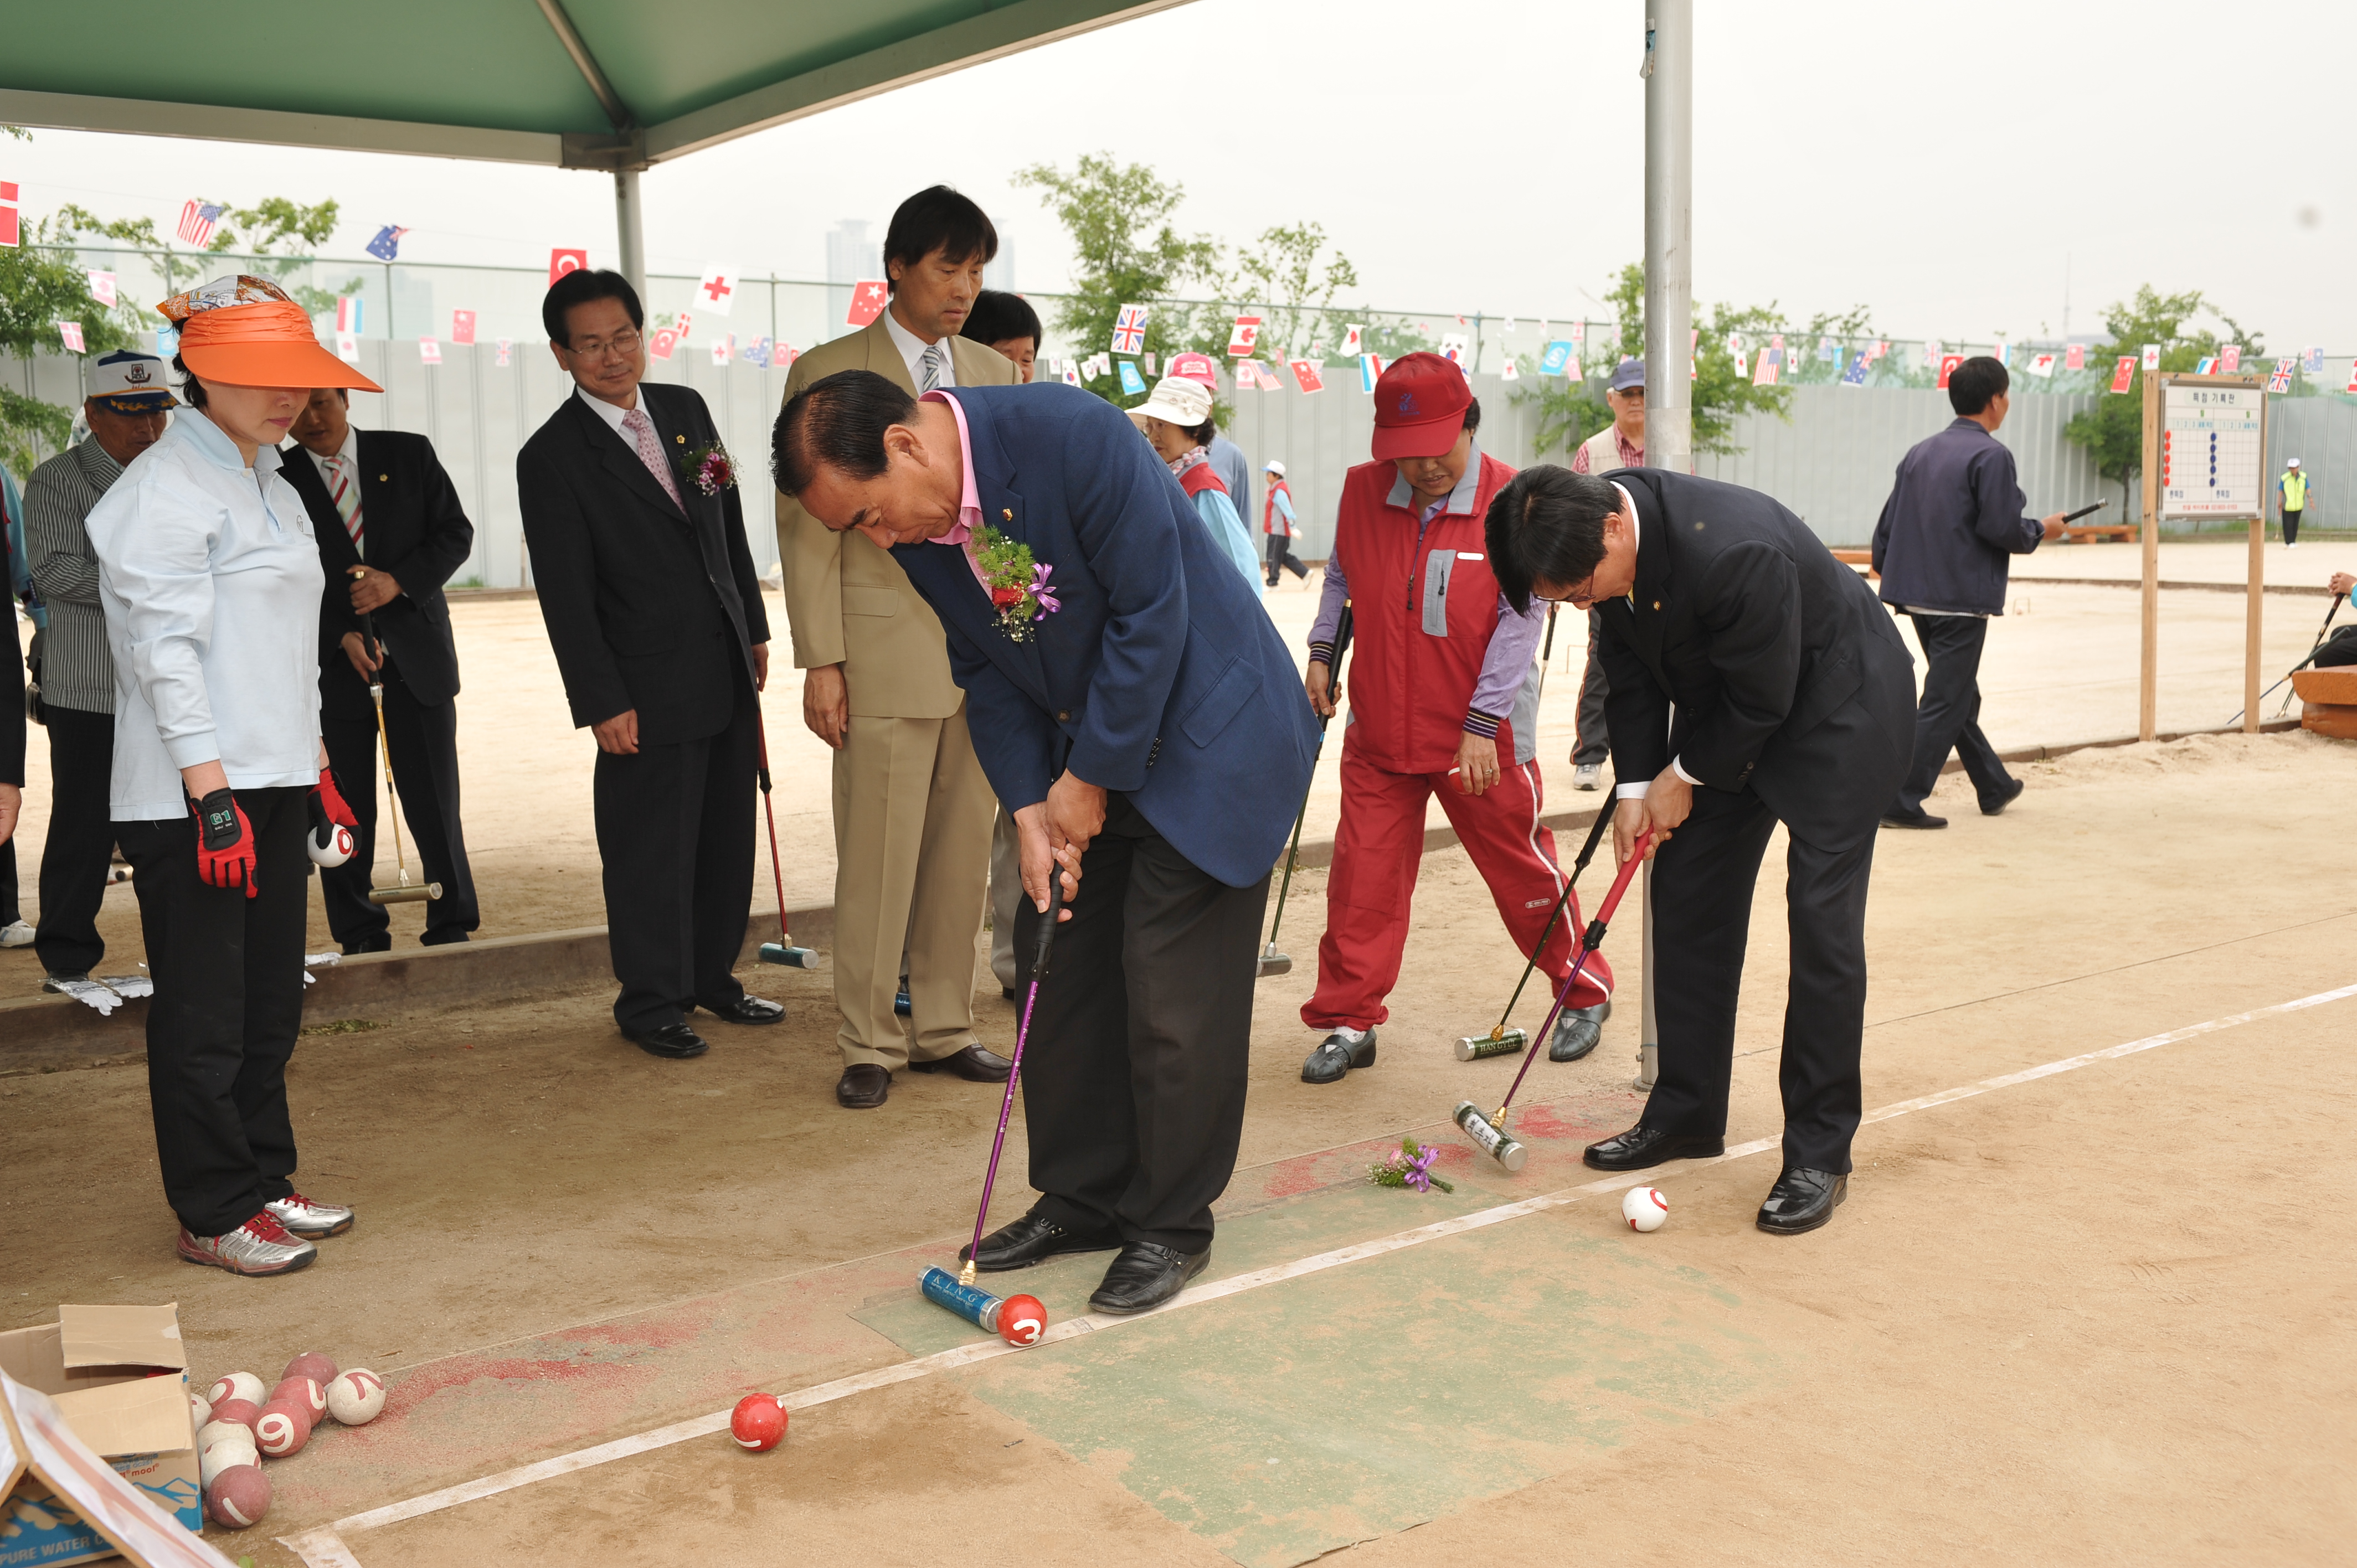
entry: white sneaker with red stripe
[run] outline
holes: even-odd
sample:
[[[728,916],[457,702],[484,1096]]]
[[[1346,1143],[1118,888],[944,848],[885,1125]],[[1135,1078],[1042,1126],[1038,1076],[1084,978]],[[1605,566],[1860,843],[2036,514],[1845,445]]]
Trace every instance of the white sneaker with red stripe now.
[[[178,1236],[178,1251],[184,1261],[222,1268],[231,1273],[248,1276],[266,1276],[303,1269],[317,1259],[317,1249],[308,1241],[291,1234],[267,1208],[241,1226],[221,1235],[199,1238],[182,1226]]]
[[[355,1211],[348,1207],[320,1204],[297,1193],[290,1193],[286,1197],[268,1202],[265,1207],[287,1230],[305,1240],[315,1240],[342,1234],[353,1227]]]

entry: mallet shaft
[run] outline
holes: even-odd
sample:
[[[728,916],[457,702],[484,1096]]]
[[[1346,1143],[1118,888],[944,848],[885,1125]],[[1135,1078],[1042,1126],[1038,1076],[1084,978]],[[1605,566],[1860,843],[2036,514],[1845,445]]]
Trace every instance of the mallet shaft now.
[[[1050,900],[1037,934],[1028,987],[978,1208],[973,1240],[959,1280],[970,1286],[978,1265],[978,1254],[1019,1075],[1039,986],[1049,972],[1054,934],[1064,903],[1061,867],[1051,858],[1049,867]]]
[[[1609,924],[1654,837],[1650,828],[1637,841],[1628,863],[1623,865],[1583,939],[1577,959],[1556,994],[1555,1001],[1501,1102],[1494,1121],[1496,1132],[1505,1133],[1504,1115],[1540,1049],[1540,1043],[1549,1038],[1555,1022],[1583,975],[1587,962],[1599,948]]]
[[[1273,953],[1293,875],[1309,794],[1314,786],[1315,755],[1312,777],[1305,790],[1290,841],[1277,903],[1268,936],[1266,952]],[[1329,704],[1338,710],[1342,697],[1341,665],[1352,635],[1353,620],[1351,602],[1347,599],[1339,618],[1332,658],[1329,662]],[[1320,716],[1318,751],[1322,755],[1322,744],[1331,714]]]

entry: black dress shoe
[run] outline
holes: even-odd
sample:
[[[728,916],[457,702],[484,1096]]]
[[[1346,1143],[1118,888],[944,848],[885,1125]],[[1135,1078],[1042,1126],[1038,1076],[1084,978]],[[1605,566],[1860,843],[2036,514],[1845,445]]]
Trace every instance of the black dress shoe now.
[[[1012,1061],[974,1043],[946,1057],[920,1061],[912,1058],[908,1065],[910,1071],[923,1073],[948,1072],[960,1079],[974,1082],[1002,1083],[1007,1080],[1012,1069]]]
[[[1988,798],[1983,798],[1980,802],[1980,812],[1986,816],[1995,816],[2002,813],[2008,805],[2024,792],[2026,785],[2022,779],[2011,779],[2007,788],[1992,800]]]
[[[741,1026],[759,1026],[773,1025],[784,1018],[785,1010],[780,1004],[748,994],[723,1005],[702,1004],[705,1010],[724,1021]]]
[[[1587,1147],[1582,1157],[1587,1167],[1607,1171],[1629,1171],[1649,1168],[1674,1159],[1716,1157],[1724,1153],[1724,1136],[1674,1133],[1641,1125]]]
[[[1338,1082],[1351,1069],[1372,1067],[1377,1058],[1377,1031],[1371,1026],[1355,1045],[1339,1031],[1330,1034],[1306,1058],[1301,1072],[1302,1081],[1314,1084]]]
[[[1821,1227],[1831,1219],[1835,1208],[1846,1199],[1847,1175],[1802,1168],[1786,1168],[1760,1208],[1757,1222],[1759,1229],[1775,1234],[1800,1234]]]
[[[839,1079],[835,1091],[839,1105],[852,1109],[870,1109],[884,1106],[888,1098],[891,1073],[887,1069],[871,1062],[847,1065]]]
[[[1600,1039],[1601,1024],[1610,1016],[1612,1004],[1608,1000],[1592,1007],[1566,1011],[1559,1016],[1549,1049],[1549,1059],[1559,1064],[1580,1060],[1592,1052]]]
[[[1151,1242],[1131,1241],[1125,1244],[1089,1303],[1092,1310],[1119,1315],[1141,1312],[1171,1300],[1207,1266],[1211,1249],[1190,1254]]]
[[[1110,1250],[1122,1245],[1118,1232],[1109,1224],[1097,1230],[1073,1231],[1035,1211],[984,1238],[975,1262],[981,1273],[1005,1272],[1028,1267],[1058,1255]],[[971,1246],[959,1249],[959,1259],[963,1262],[974,1250]]]
[[[649,1030],[625,1027],[620,1030],[625,1036],[651,1055],[672,1059],[684,1059],[702,1056],[709,1047],[686,1022],[683,1021]]]
[[[1016,987],[1012,985],[1002,985],[1002,999],[1011,1002],[1017,1000],[1017,992]]]
[[[1910,811],[1894,808],[1885,811],[1880,818],[1881,826],[1921,830],[1943,829],[1948,825],[1947,819],[1931,815],[1919,809]]]

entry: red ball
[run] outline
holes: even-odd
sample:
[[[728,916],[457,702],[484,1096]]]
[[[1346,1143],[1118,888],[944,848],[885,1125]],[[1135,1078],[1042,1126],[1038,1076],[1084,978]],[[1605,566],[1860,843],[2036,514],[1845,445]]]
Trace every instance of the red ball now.
[[[740,1446],[754,1452],[766,1452],[779,1445],[786,1436],[789,1413],[774,1396],[760,1391],[744,1396],[735,1407],[731,1418],[731,1432]]]
[[[322,1385],[307,1376],[289,1375],[273,1390],[265,1405],[284,1402],[300,1408],[304,1412],[308,1425],[315,1427],[326,1412],[326,1399]]]
[[[303,1408],[291,1401],[274,1398],[263,1410],[254,1425],[255,1444],[261,1454],[271,1458],[285,1457],[298,1452],[307,1441],[313,1427]]]
[[[328,1357],[319,1352],[307,1352],[293,1358],[282,1373],[282,1380],[301,1377],[309,1379],[324,1389],[333,1381],[339,1370],[337,1364]]]
[[[261,1406],[244,1399],[232,1398],[219,1402],[213,1408],[211,1420],[215,1422],[226,1422],[243,1426],[251,1434],[261,1413]]]
[[[258,1466],[244,1465],[228,1467],[218,1474],[205,1494],[207,1511],[216,1522],[237,1530],[258,1524],[266,1514],[272,1500],[272,1484]]]
[[[1036,1297],[1027,1294],[1017,1294],[1005,1299],[1000,1307],[997,1318],[998,1332],[1008,1344],[1020,1347],[1036,1344],[1049,1326],[1045,1307]]]

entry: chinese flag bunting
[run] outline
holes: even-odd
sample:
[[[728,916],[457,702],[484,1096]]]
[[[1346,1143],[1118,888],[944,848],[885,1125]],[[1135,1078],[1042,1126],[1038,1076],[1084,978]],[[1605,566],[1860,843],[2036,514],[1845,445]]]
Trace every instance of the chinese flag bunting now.
[[[19,245],[19,188],[16,182],[0,181],[0,247],[15,248]]]
[[[1323,391],[1321,365],[1306,359],[1297,359],[1290,361],[1289,365],[1300,391],[1305,393],[1312,393]]]
[[[2116,363],[2115,375],[2109,388],[2110,393],[2125,393],[2128,392],[2138,363],[2138,357],[2134,355],[2119,356]]]
[[[2083,345],[2072,344],[2066,347],[2064,369],[2068,371],[2080,371],[2085,368],[2085,349]]]
[[[548,274],[548,283],[551,287],[565,274],[587,267],[588,260],[586,250],[558,248],[552,250]]]
[[[871,325],[885,309],[888,300],[888,285],[882,280],[864,280],[855,285],[845,319],[848,326],[862,328]]]
[[[454,344],[470,346],[476,342],[476,313],[470,310],[453,310],[452,338]]]

